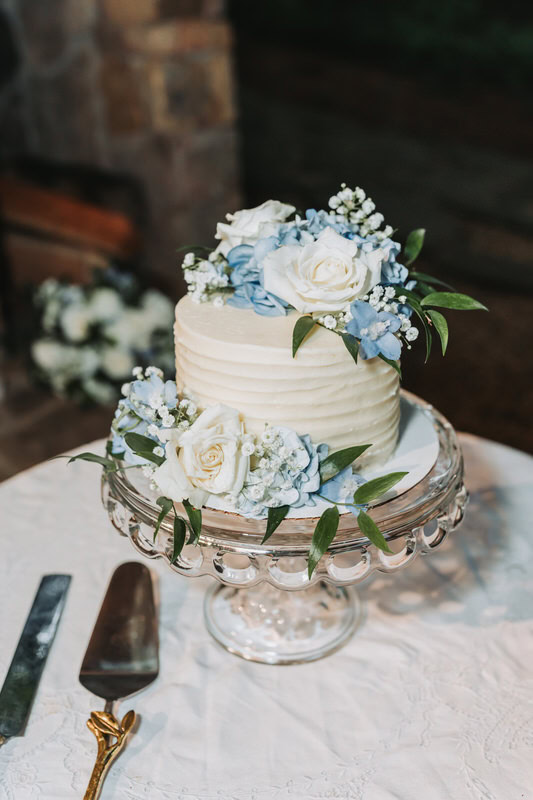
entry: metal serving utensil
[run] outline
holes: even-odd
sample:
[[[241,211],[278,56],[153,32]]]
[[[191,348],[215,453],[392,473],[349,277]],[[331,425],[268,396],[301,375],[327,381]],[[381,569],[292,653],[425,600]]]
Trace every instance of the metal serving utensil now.
[[[40,583],[0,693],[0,746],[5,743],[12,737],[23,735],[39,683],[62,613],[71,579],[69,575],[54,575],[45,575]]]
[[[108,770],[125,746],[127,736],[132,730],[136,721],[135,711],[129,710],[120,722],[114,713],[115,703],[143,689],[155,680],[159,671],[158,642],[158,630],[151,575],[147,567],[137,561],[121,564],[115,571],[110,582],[80,670],[79,680],[85,688],[106,701],[104,711],[92,712],[87,725],[96,737],[98,744],[97,757],[84,800],[94,800],[98,797]]]

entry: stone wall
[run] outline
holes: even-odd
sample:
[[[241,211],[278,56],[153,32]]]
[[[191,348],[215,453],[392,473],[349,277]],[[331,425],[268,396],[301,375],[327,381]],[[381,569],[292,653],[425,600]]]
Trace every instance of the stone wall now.
[[[221,0],[19,0],[0,0],[0,156],[30,154],[63,162],[92,165],[138,177],[145,189],[149,212],[146,255],[151,268],[157,273],[176,276],[176,248],[187,243],[210,242],[216,221],[239,204],[235,110],[232,69],[232,35]]]

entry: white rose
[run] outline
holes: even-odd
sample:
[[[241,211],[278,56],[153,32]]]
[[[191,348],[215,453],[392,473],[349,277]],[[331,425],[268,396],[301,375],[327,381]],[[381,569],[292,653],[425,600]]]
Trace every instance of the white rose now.
[[[179,458],[179,439],[182,432],[175,428],[168,431],[168,440],[165,447],[165,455],[166,459],[161,466],[157,467],[153,473],[152,477],[162,495],[169,498],[175,502],[181,502],[185,499],[189,500],[194,507],[199,508],[204,504],[208,496],[208,492],[194,487],[186,476]],[[163,439],[165,432],[160,430],[158,436]]]
[[[61,314],[60,323],[65,336],[69,340],[75,342],[83,341],[87,337],[91,320],[88,306],[81,304],[72,304],[67,306]]]
[[[175,429],[160,432],[160,438],[168,438],[165,450],[166,460],[154,473],[154,481],[165,495],[176,501],[188,498],[192,504],[198,507],[204,503],[208,494],[218,494],[229,493],[236,496],[242,488],[249,466],[249,457],[242,452],[242,440],[243,426],[237,411],[226,406],[219,404],[206,409],[186,431],[182,432]]]
[[[275,234],[279,227],[280,223],[284,222],[295,210],[293,206],[274,200],[268,200],[259,206],[251,209],[245,209],[226,215],[231,224],[218,223],[215,238],[220,239],[220,243],[216,249],[216,252],[226,256],[233,247],[243,244],[254,244],[259,239]]]
[[[100,365],[103,371],[112,379],[118,379],[130,375],[134,365],[134,361],[130,351],[124,349],[116,346],[107,346],[101,352],[101,358]]]
[[[318,311],[339,311],[345,309],[353,300],[364,295],[379,282],[384,254],[379,248],[368,252],[360,251],[357,243],[340,235],[330,227],[326,227],[315,242],[304,246],[286,245],[268,253],[263,262],[264,272],[264,286],[267,291],[286,301],[300,312],[307,313]]]
[[[109,287],[102,287],[94,291],[91,297],[88,310],[93,320],[100,322],[111,320],[119,316],[123,309],[123,303],[121,298],[117,291]]]

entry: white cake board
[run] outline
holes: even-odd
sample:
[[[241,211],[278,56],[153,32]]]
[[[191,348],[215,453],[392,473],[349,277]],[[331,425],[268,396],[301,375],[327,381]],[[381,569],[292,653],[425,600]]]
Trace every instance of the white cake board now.
[[[411,404],[402,397],[400,401],[400,424],[398,444],[393,454],[386,464],[377,468],[370,468],[362,473],[367,480],[382,476],[391,472],[404,472],[408,473],[396,486],[380,498],[375,504],[394,498],[406,492],[418,483],[431,471],[438,457],[439,447],[438,437],[431,421],[421,409]],[[290,508],[287,519],[319,517],[325,509],[332,504],[318,498],[315,505],[298,508]],[[205,505],[209,508],[236,513],[234,508],[218,496],[210,495]],[[350,509],[339,506],[340,513],[350,513]]]

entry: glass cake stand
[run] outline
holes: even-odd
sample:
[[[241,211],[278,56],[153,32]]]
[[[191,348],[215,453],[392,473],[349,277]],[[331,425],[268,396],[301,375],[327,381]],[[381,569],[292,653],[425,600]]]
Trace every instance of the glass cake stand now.
[[[300,663],[320,658],[338,649],[355,631],[361,618],[361,605],[354,587],[374,572],[393,573],[408,566],[420,554],[426,556],[435,551],[462,519],[468,497],[463,481],[463,461],[455,431],[448,421],[430,405],[413,395],[401,392],[408,405],[416,407],[430,419],[438,437],[439,451],[435,464],[420,482],[395,498],[373,505],[372,516],[385,536],[393,553],[388,555],[375,547],[358,529],[356,518],[350,513],[342,515],[336,537],[309,581],[307,573],[307,556],[316,519],[285,519],[265,545],[261,544],[266,522],[250,519],[234,513],[204,509],[202,533],[198,544],[185,546],[177,562],[172,564],[172,518],[165,519],[154,544],[153,533],[160,508],[136,471],[116,472],[103,477],[102,500],[115,528],[129,539],[137,551],[148,558],[164,558],[175,573],[192,577],[209,575],[216,579],[205,596],[205,620],[208,629],[217,641],[229,651],[246,659],[272,664]]]

